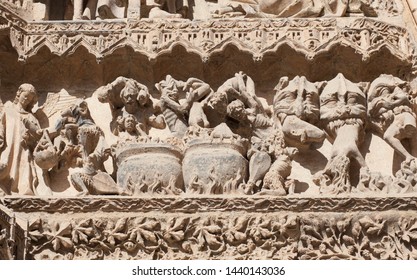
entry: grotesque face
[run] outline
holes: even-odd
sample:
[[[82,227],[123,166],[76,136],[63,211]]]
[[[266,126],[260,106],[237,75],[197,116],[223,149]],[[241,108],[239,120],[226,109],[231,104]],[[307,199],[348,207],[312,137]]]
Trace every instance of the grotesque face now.
[[[320,112],[321,118],[327,125],[328,133],[334,136],[338,128],[346,124],[358,125],[362,126],[364,123],[366,115],[366,103],[365,95],[359,87],[346,79],[342,74],[338,74],[338,76],[329,82],[324,89],[320,97]]]
[[[370,86],[368,97],[368,105],[369,103],[368,111],[371,117],[377,117],[387,111],[395,108],[402,105],[407,106],[412,106],[408,98],[407,89],[407,83],[391,75],[382,75],[374,80]]]
[[[167,97],[172,100],[178,102],[179,98],[179,94],[177,86],[178,82],[173,78],[169,75],[167,75],[165,79],[155,85],[156,87],[163,96]]]
[[[133,87],[132,87],[127,84],[125,88],[122,90],[121,95],[122,102],[126,105],[133,105],[137,104],[137,99],[138,95],[137,90]]]
[[[288,115],[294,115],[303,120],[307,120],[312,123],[318,122],[319,116],[319,96],[317,86],[310,82],[303,76],[301,77],[297,76],[289,82],[285,81],[286,77],[285,76],[276,88],[277,92],[274,98],[274,111],[275,115],[283,114]]]
[[[179,100],[179,96],[178,89],[175,83],[171,83],[170,85],[166,86],[163,90],[165,95],[169,97],[172,100],[177,101]]]
[[[362,127],[365,121],[366,115],[366,100],[365,95],[358,86],[345,78],[342,74],[338,74],[334,79],[328,82],[320,96],[320,117],[323,122],[327,124],[326,129],[327,133],[334,138],[337,134],[339,128],[347,124]]]

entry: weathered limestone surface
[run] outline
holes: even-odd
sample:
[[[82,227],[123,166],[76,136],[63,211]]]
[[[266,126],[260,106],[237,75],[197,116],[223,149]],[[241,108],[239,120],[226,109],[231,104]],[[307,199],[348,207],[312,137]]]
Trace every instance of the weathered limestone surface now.
[[[0,259],[417,259],[417,101],[416,6],[412,0],[321,0],[285,1],[272,0],[246,1],[133,1],[91,0],[56,1],[8,0],[0,3]]]

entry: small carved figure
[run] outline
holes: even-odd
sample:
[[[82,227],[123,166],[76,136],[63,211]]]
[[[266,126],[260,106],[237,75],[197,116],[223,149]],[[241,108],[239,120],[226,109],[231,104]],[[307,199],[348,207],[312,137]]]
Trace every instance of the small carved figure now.
[[[161,109],[155,101],[150,95],[147,87],[135,81],[135,80],[123,77],[118,77],[115,81],[105,86],[101,87],[96,91],[99,101],[105,103],[109,103],[113,113],[113,120],[110,125],[111,129],[116,136],[118,132],[117,128],[118,124],[117,120],[120,117],[125,117],[129,115],[133,115],[140,125],[141,129],[144,133],[149,134],[149,129],[153,127],[161,129],[165,128],[165,122],[163,117],[160,113]]]
[[[134,115],[131,115],[131,114],[124,117],[119,116],[118,121],[117,119],[118,125],[118,129],[119,141],[123,141],[134,140],[138,138],[139,136],[146,137],[147,137],[147,134],[143,131],[142,126],[137,120]]]
[[[204,107],[207,105],[206,102],[202,101],[204,98],[214,93],[214,92],[208,84],[196,78],[189,78],[185,83],[183,88],[184,92],[188,90],[188,95],[186,98],[186,107],[190,110],[189,115],[189,119],[188,121],[190,126],[197,125],[195,126],[207,127],[211,126],[204,111]]]
[[[291,169],[291,161],[297,150],[293,149],[289,150],[285,148],[283,133],[275,127],[271,119],[267,118],[262,114],[255,114],[253,109],[246,109],[242,101],[238,100],[234,100],[228,105],[227,110],[229,120],[228,124],[234,129],[235,133],[251,139],[252,146],[248,153],[249,163],[249,179],[247,183],[244,187],[245,194],[252,194],[259,191],[262,183],[262,179],[268,174],[267,184],[262,187],[261,193],[265,191],[271,194],[280,195],[286,195],[288,190],[284,188],[286,178],[290,175]],[[233,126],[230,121],[234,122]]]
[[[240,17],[245,16],[245,17],[257,15],[257,8],[250,4],[237,1],[232,1],[226,0],[228,1],[216,1],[215,3],[207,2],[211,14],[214,18],[225,17],[225,18],[230,17]]]
[[[409,97],[406,91],[407,83],[391,75],[382,75],[371,83],[368,94],[368,115],[374,130],[400,155],[408,162],[412,161],[417,154],[417,131],[416,116],[412,109]],[[409,152],[401,142],[407,139],[411,148]]]
[[[376,16],[376,13],[374,9],[367,0],[304,0],[296,1],[266,0],[258,0],[259,6],[259,11],[269,14],[275,15],[278,17],[312,17],[329,16],[340,17],[345,16],[349,13],[358,14],[363,14],[367,16]]]
[[[266,174],[265,173],[264,180],[262,190],[260,194],[265,194],[272,195],[283,196],[287,194],[293,194],[295,186],[293,180],[287,180],[287,177],[290,176],[292,168],[292,160],[294,156],[298,151],[296,148],[287,149],[283,150],[281,154],[277,155],[274,162],[271,166]]]
[[[364,128],[366,117],[366,99],[365,95],[359,86],[347,80],[342,74],[338,74],[334,79],[328,82],[320,96],[320,112],[321,120],[329,137],[334,141],[330,158],[324,170],[316,175],[314,181],[322,187],[320,191],[336,194],[343,192],[350,192],[351,188],[350,179],[350,159],[356,160],[361,167],[366,167],[365,160],[359,150],[358,144],[362,141],[364,134]]]
[[[227,113],[227,109],[228,103],[227,95],[223,92],[215,92],[210,89],[206,91],[204,95],[205,97],[202,101],[198,102],[187,100],[186,103],[192,103],[189,114],[189,120],[188,120],[190,127],[195,126],[206,128],[212,128],[217,126],[225,121]],[[195,101],[195,97],[192,97],[190,93],[189,98],[193,98]]]
[[[24,195],[32,195],[36,194],[36,187],[38,186],[39,180],[35,165],[33,153],[38,142],[43,134],[42,130],[37,119],[32,112],[33,107],[37,101],[38,96],[36,90],[33,85],[27,84],[22,84],[18,89],[14,102],[7,102],[4,106],[1,116],[0,129],[2,133],[0,136],[0,146],[1,150],[0,161],[0,183],[5,193],[9,194],[13,192]]]
[[[237,73],[236,72],[235,76],[225,81],[217,90],[217,92],[222,93],[226,95],[229,103],[237,99],[244,103],[245,107],[254,109],[254,113],[264,113],[264,109],[262,103],[256,95],[255,88],[255,84],[253,80],[246,74],[241,71]]]
[[[68,125],[68,120],[72,120],[75,122],[69,125],[77,125],[77,143],[81,149],[81,157],[78,161],[80,168],[71,174],[70,178],[73,185],[82,191],[78,195],[97,194],[122,194],[123,192],[115,183],[111,177],[106,173],[103,162],[110,156],[110,149],[106,147],[103,131],[96,125],[91,117],[87,103],[85,101],[81,101],[73,107],[68,110],[71,112],[63,113],[63,115],[71,114],[73,118],[67,118],[60,123],[63,125]]]
[[[166,122],[173,136],[180,138],[183,138],[188,128],[188,116],[189,112],[188,107],[188,103],[180,103],[179,92],[179,87],[180,89],[184,88],[184,82],[176,80],[167,74],[166,79],[156,84],[155,86],[161,94],[160,100],[163,114]]]

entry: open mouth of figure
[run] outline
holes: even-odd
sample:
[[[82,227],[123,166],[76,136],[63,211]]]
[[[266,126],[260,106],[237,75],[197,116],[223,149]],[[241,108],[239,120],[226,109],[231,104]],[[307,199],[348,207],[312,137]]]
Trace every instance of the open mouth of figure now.
[[[350,125],[359,127],[360,128],[364,126],[364,120],[363,120],[359,118],[347,118],[345,119],[338,119],[330,121],[326,126],[326,129],[330,132],[337,134],[337,131],[342,127],[346,125]]]

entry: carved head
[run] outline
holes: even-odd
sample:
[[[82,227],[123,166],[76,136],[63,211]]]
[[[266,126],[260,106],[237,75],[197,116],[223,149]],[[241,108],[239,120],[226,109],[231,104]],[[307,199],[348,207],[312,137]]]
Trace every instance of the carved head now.
[[[34,86],[30,84],[22,84],[18,89],[14,102],[14,104],[20,104],[21,107],[25,110],[26,110],[30,111],[36,103],[38,99],[38,98],[37,92]]]
[[[220,112],[226,112],[228,103],[227,95],[223,92],[213,92],[209,97],[207,101],[207,106],[208,106],[213,109]]]
[[[134,110],[139,106],[144,106],[148,103],[150,99],[150,95],[146,87],[140,85],[132,79],[128,79],[120,93],[120,95],[122,102],[126,108],[131,114],[133,110]]]
[[[275,88],[276,92],[273,103],[275,116],[279,117],[281,114],[286,115],[294,115],[303,120],[313,123],[317,122],[319,119],[319,92],[316,84],[310,82],[303,76],[297,76],[289,82],[288,77],[283,77]]]
[[[248,115],[246,111],[245,106],[243,102],[239,100],[233,100],[227,107],[227,115],[232,118],[238,121],[247,121],[248,119]]]
[[[138,94],[138,95],[137,99],[140,106],[144,106],[149,102],[150,98],[150,96],[148,92],[142,89],[141,89]]]
[[[129,115],[124,118],[124,123],[123,121],[124,129],[130,134],[135,133],[137,129],[136,130],[136,126],[138,123],[137,119],[132,115],[129,114]]]
[[[368,114],[372,117],[378,117],[380,116],[389,110],[391,110],[399,106],[404,106],[411,107],[411,104],[407,94],[408,88],[407,89],[408,83],[398,78],[391,75],[387,75],[383,74],[372,82],[368,91]]]
[[[90,116],[89,111],[89,109],[87,103],[85,101],[81,101],[78,105],[76,110],[77,110],[78,115],[82,117],[88,117]]]
[[[177,81],[169,75],[167,75],[165,80],[164,80],[160,82],[155,85],[158,90],[160,91],[161,95],[162,95],[166,96],[172,100],[177,101],[179,100],[179,94],[177,86]]]
[[[76,120],[76,122],[80,125],[88,123],[93,123],[92,118],[90,114],[90,110],[89,110],[87,102],[85,100],[81,100],[73,107],[72,114]]]
[[[138,91],[135,84],[131,81],[130,80],[126,82],[125,86],[120,93],[121,98],[123,103],[126,105],[132,105],[136,104],[138,97]]]
[[[239,72],[235,74],[235,77],[241,78],[245,83],[249,80],[247,79],[250,79],[248,75],[242,71],[239,71]]]
[[[335,137],[339,128],[345,124],[349,124],[363,126],[366,118],[366,99],[365,95],[359,86],[346,79],[342,74],[338,74],[335,78],[327,83],[320,96],[320,115],[321,119],[326,126],[326,130],[330,136]]]

